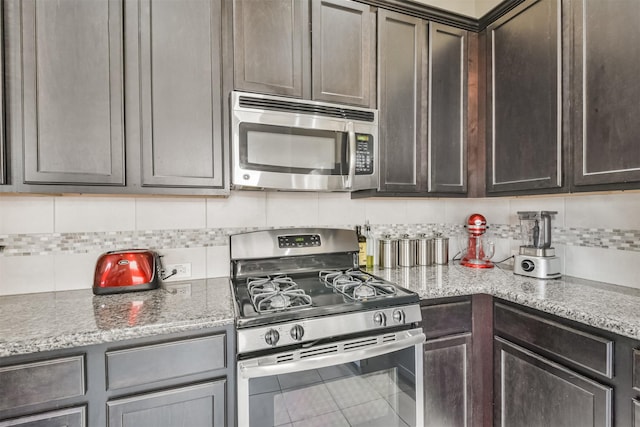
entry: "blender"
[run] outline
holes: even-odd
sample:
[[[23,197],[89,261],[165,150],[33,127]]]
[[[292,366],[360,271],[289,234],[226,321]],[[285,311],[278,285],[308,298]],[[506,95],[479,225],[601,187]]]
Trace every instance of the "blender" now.
[[[519,254],[515,256],[514,273],[520,275],[542,279],[551,279],[560,277],[560,259],[555,256],[555,250],[551,245],[551,217],[558,213],[554,211],[517,211],[520,221],[522,244],[519,249]]]

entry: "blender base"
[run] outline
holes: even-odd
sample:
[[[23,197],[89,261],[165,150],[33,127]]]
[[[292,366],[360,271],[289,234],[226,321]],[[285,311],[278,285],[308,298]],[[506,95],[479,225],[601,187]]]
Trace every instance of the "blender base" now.
[[[553,279],[561,277],[561,267],[560,258],[554,256],[548,257],[537,256],[515,255],[514,274],[541,279]]]

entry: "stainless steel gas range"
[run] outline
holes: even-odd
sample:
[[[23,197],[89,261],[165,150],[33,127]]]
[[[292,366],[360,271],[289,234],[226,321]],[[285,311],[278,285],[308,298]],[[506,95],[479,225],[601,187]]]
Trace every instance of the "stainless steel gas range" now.
[[[421,328],[421,315],[418,295],[373,275],[358,269],[358,243],[355,231],[341,229],[300,228],[258,231],[233,235],[230,239],[231,263],[231,283],[237,306],[237,330],[238,426],[286,425],[302,421],[318,425],[353,425],[377,423],[381,425],[421,426],[423,422],[422,344],[426,340]]]

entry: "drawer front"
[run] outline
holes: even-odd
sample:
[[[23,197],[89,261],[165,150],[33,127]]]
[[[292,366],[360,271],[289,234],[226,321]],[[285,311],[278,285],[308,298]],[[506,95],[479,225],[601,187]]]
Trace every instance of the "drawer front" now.
[[[518,341],[523,342],[537,349],[549,352],[557,357],[578,365],[608,378],[612,378],[613,372],[613,341],[584,332],[538,316],[532,315],[498,303],[495,305],[494,320],[495,330],[498,335],[505,335]]]
[[[633,354],[633,387],[636,391],[640,392],[640,350],[638,349],[634,349]]]
[[[85,360],[83,355],[76,356],[10,366],[0,367],[0,411],[36,404],[75,397],[83,396],[86,390],[85,371]]]
[[[427,306],[422,307],[423,328],[427,339],[440,337],[462,333],[470,332],[472,328],[472,320],[471,316],[472,310],[471,301],[460,301]]]
[[[183,340],[127,349],[106,352],[107,370],[107,386],[109,390],[151,383],[224,368],[226,364],[225,354],[226,340],[226,334]]]
[[[142,394],[107,402],[109,427],[130,427],[151,426],[155,427],[198,426],[224,427],[227,416],[225,412],[227,398],[226,394],[227,386],[226,380],[222,379],[217,381],[158,391],[158,392]]]
[[[15,427],[19,426],[38,427],[84,427],[87,425],[86,416],[86,408],[83,406],[52,411],[5,421],[0,421],[0,427]]]

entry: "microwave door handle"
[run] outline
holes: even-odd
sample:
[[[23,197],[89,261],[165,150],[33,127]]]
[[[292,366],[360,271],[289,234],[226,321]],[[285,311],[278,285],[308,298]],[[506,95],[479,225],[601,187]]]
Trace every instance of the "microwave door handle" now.
[[[353,184],[355,175],[356,161],[356,139],[353,122],[347,122],[346,126],[346,130],[348,134],[349,162],[349,174],[346,183],[345,188],[349,190],[353,188]]]

